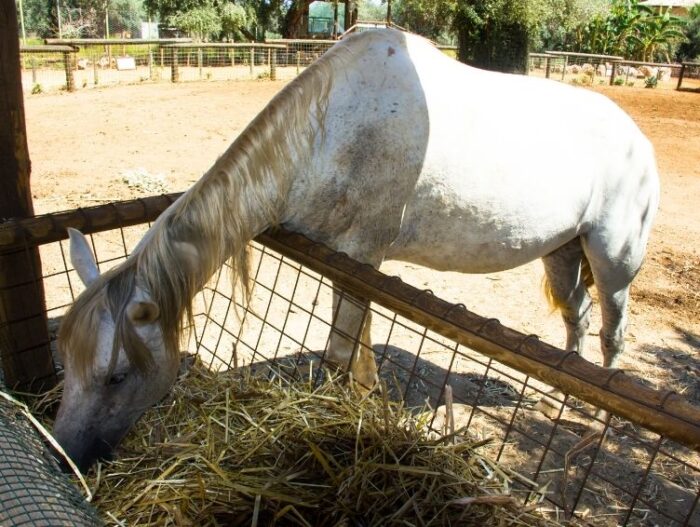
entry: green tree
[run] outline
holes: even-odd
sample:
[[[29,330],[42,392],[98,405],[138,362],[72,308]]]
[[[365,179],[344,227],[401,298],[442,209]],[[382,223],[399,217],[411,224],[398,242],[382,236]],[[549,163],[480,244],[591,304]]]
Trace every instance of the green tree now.
[[[168,18],[168,23],[187,33],[195,39],[202,41],[210,39],[211,37],[219,34],[222,30],[222,24],[221,17],[217,10],[212,5],[207,6],[196,7],[187,11],[175,13]]]
[[[459,60],[484,69],[508,72],[521,73],[527,71],[528,57],[532,39],[538,28],[544,13],[542,0],[458,0],[454,23],[459,42]]]
[[[250,33],[247,29],[249,25],[249,16],[244,7],[228,2],[227,2],[220,7],[222,32],[224,36],[231,40],[245,40],[249,39]]]
[[[392,5],[392,21],[399,25],[419,34],[436,41],[453,41],[452,25],[458,0],[401,0]]]
[[[635,33],[629,37],[629,50],[643,61],[663,60],[670,62],[671,50],[674,44],[683,40],[685,36],[681,30],[682,24],[681,19],[670,15],[669,9],[663,13],[652,16],[644,16],[638,25]]]
[[[609,12],[610,0],[547,0],[542,3],[541,12],[542,18],[538,25],[538,29],[533,35],[532,47],[534,51],[553,50],[570,50],[581,40],[580,33],[581,28],[596,17],[605,15]]]
[[[685,40],[678,49],[677,58],[682,61],[690,61],[700,58],[700,4],[696,4],[691,9],[689,13],[689,17],[684,28]]]
[[[367,0],[359,0],[357,3],[359,20],[366,21],[383,21],[386,17],[386,8],[385,1],[381,3],[377,1]]]

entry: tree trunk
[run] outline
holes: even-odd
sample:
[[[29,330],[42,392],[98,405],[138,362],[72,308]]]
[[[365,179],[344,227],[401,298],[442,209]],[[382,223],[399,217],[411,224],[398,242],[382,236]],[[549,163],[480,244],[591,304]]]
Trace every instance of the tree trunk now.
[[[294,0],[291,5],[285,19],[284,34],[285,38],[299,38],[301,31],[300,32],[304,13],[308,11],[309,6],[312,0]]]
[[[48,387],[55,381],[53,363],[50,349],[40,260],[38,249],[29,248],[15,251],[0,251],[0,352],[6,385],[23,390],[36,390]],[[0,220],[34,216],[29,180],[30,176],[30,163],[27,143],[21,77],[17,17],[14,0],[3,0],[0,4]]]

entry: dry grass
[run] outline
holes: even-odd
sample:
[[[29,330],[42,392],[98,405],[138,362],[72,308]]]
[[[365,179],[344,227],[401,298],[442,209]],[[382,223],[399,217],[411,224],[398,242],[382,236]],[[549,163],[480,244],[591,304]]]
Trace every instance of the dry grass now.
[[[88,479],[95,496],[93,503],[102,511],[109,525],[300,525],[304,526],[437,525],[554,525],[536,512],[536,502],[526,506],[510,492],[509,472],[478,454],[478,447],[462,430],[443,438],[429,431],[429,414],[416,415],[376,394],[360,398],[335,378],[316,387],[307,382],[291,382],[278,372],[269,380],[242,373],[212,373],[196,362],[165,402],[148,412],[124,443],[117,461],[99,466]]]

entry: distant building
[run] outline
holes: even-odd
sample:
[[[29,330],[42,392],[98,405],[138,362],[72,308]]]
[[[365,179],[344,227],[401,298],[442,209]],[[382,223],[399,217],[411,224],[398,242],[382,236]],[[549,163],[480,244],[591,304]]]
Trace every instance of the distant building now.
[[[640,2],[640,5],[642,5],[654,8],[660,11],[665,11],[670,8],[671,14],[681,17],[687,17],[691,8],[696,4],[700,4],[700,0],[645,0]]]

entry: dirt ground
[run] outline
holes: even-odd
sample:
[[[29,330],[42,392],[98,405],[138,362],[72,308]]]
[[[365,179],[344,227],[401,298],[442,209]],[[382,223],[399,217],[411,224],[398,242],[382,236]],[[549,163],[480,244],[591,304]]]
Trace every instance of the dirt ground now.
[[[225,83],[147,84],[53,94],[29,95],[25,102],[32,169],[32,186],[37,214],[169,191],[181,191],[189,187],[282,86],[284,82],[242,81]],[[654,386],[673,388],[700,403],[700,246],[700,217],[696,206],[700,193],[700,96],[694,93],[614,87],[595,87],[626,109],[654,144],[657,152],[662,182],[662,197],[645,264],[633,287],[627,349],[621,365]],[[415,286],[428,288],[449,301],[462,302],[479,314],[500,319],[503,323],[527,333],[535,333],[555,345],[563,344],[563,328],[558,316],[549,312],[540,289],[542,270],[539,262],[498,274],[474,276],[436,272],[405,263],[387,262],[381,270],[396,274]],[[596,310],[585,355],[599,364],[598,341],[599,315]]]

